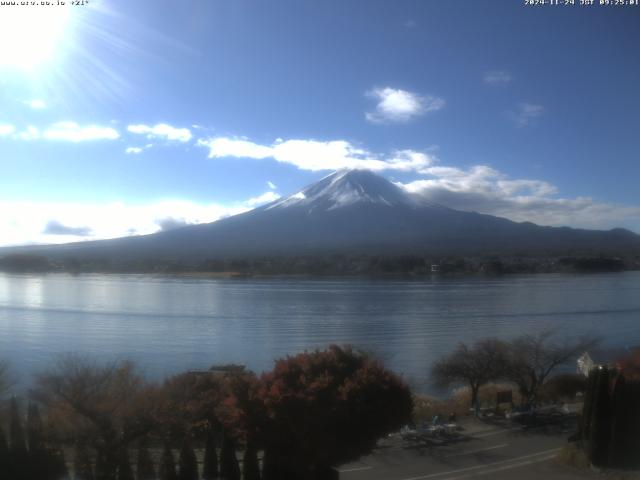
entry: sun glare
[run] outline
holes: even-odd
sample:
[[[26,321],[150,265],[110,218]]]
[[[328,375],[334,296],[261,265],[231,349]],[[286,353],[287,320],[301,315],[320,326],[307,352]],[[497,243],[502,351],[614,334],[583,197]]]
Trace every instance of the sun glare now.
[[[0,13],[0,67],[15,67],[25,69],[31,69],[53,58],[60,48],[63,39],[70,26],[71,9],[67,6],[5,6]]]

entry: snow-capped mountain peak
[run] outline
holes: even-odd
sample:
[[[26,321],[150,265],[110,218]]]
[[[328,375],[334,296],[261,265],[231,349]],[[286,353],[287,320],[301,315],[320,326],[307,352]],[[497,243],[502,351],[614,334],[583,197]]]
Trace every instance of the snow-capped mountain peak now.
[[[266,209],[277,209],[298,206],[306,206],[313,210],[317,209],[327,211],[355,204],[373,204],[389,206],[397,206],[402,205],[414,207],[418,204],[414,198],[397,186],[380,176],[366,170],[349,170],[345,169],[333,173],[302,190],[288,197],[269,205]]]

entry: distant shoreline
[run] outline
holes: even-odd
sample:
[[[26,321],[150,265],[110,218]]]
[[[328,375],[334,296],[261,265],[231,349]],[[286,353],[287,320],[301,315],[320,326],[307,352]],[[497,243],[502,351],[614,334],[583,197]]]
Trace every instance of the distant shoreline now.
[[[0,270],[0,274],[35,275],[63,274],[70,275],[129,275],[165,277],[189,279],[211,279],[234,280],[257,279],[261,280],[280,279],[299,279],[303,280],[336,279],[409,280],[434,279],[439,278],[443,279],[464,278],[492,278],[525,275],[564,274],[583,275],[589,275],[611,273],[638,272],[640,268],[617,270],[582,271],[572,270],[542,271],[525,271],[496,273],[474,272],[428,273],[421,274],[409,273],[347,273],[340,274],[332,273],[319,274],[307,273],[253,273],[231,272],[213,272],[190,271],[178,272],[114,270],[101,271],[97,270],[77,271],[58,270],[32,271]]]
[[[492,276],[510,274],[556,273],[592,273],[640,270],[640,257],[635,256],[573,255],[550,257],[504,256],[431,256],[416,254],[389,254],[385,255],[365,254],[336,254],[321,255],[253,257],[241,258],[207,259],[196,262],[148,258],[133,259],[83,258],[50,258],[42,255],[22,254],[11,254],[0,257],[0,271],[31,273],[60,272],[72,273],[166,274],[190,277],[212,278],[329,277],[372,277],[376,278],[403,277],[419,278],[435,276],[462,276],[471,275]]]

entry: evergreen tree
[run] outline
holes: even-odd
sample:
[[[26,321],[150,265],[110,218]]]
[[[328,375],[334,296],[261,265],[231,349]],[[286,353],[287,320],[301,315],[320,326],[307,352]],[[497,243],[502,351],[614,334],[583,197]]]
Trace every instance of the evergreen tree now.
[[[137,461],[137,465],[136,472],[137,480],[156,480],[157,476],[155,470],[154,463],[146,443],[145,441],[141,441],[138,450]]]
[[[118,480],[135,480],[131,466],[128,449],[123,447],[119,455],[118,464],[118,474],[117,476]]]
[[[276,461],[276,457],[273,453],[271,449],[267,448],[264,452],[263,456],[262,469],[262,480],[278,480],[278,469]]]
[[[214,436],[210,431],[207,435],[204,456],[203,474],[202,475],[203,480],[213,480],[219,478],[218,457],[216,449],[216,444]]]
[[[194,451],[189,442],[186,439],[183,443],[180,453],[179,460],[179,480],[198,480],[198,470],[197,459]]]
[[[640,435],[637,434],[640,432],[640,378],[636,377],[633,381],[627,382],[627,386],[629,391],[628,405],[631,405],[631,409],[628,427],[627,426],[629,434],[627,437],[628,445],[627,451],[631,452],[627,466],[631,468],[640,469],[640,455],[637,454],[640,452]]]
[[[173,455],[168,443],[165,444],[160,463],[159,474],[160,480],[178,480],[178,476],[176,472],[175,463]]]
[[[607,462],[609,453],[611,425],[610,396],[610,376],[607,367],[599,369],[598,375],[593,399],[590,424],[588,449],[587,454],[592,463],[597,466],[605,466]]]
[[[9,468],[11,480],[27,480],[31,475],[29,458],[23,426],[22,420],[18,403],[15,397],[11,399],[10,410],[10,468]]]
[[[245,449],[243,459],[243,480],[260,480],[260,472],[258,459],[257,454],[257,450],[252,442],[248,442]]]
[[[33,403],[28,404],[27,417],[27,439],[29,450],[30,452],[37,451],[41,451],[45,449],[44,442],[43,427],[38,405]]]
[[[115,452],[102,449],[97,451],[96,455],[95,472],[95,480],[115,480],[117,477],[118,458]]]
[[[264,453],[262,471],[262,480],[296,480],[300,478],[308,478],[306,477],[302,477],[291,469],[291,461],[287,456],[272,448],[267,448]],[[307,472],[309,479],[311,474]]]
[[[74,480],[94,480],[93,470],[92,466],[91,459],[88,449],[83,445],[78,445],[76,449],[74,461]]]
[[[0,425],[0,473],[2,474],[2,478],[8,474],[10,466],[10,460],[9,447],[3,430]]]
[[[632,452],[627,452],[627,429],[630,417],[629,392],[626,386],[626,381],[624,375],[618,375],[616,379],[611,399],[612,418],[611,419],[611,447],[609,451],[609,466],[624,466],[626,457]]]
[[[586,451],[589,443],[590,428],[591,428],[592,413],[595,396],[596,386],[600,370],[596,369],[592,369],[589,373],[587,382],[587,386],[584,394],[583,403],[583,410],[579,425],[582,445]]]
[[[220,459],[220,478],[224,480],[240,480],[241,476],[240,470],[236,454],[235,443],[229,435],[225,433],[223,437]]]
[[[44,440],[43,426],[38,407],[36,404],[30,403],[27,410],[27,440],[29,451],[30,474],[32,478],[39,479],[45,479],[47,475],[49,460]]]
[[[67,480],[69,477],[69,473],[67,467],[66,462],[63,451],[59,449],[52,449],[47,454],[48,459],[47,476],[46,475],[47,480]]]

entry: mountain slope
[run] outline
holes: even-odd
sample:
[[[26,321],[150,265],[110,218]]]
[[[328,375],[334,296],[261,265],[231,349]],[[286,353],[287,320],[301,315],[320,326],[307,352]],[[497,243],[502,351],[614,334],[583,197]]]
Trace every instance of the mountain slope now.
[[[530,255],[617,254],[640,251],[640,237],[623,229],[602,231],[544,227],[471,212],[463,212],[420,201],[385,179],[367,170],[338,171],[292,195],[246,213],[207,224],[195,225],[145,236],[53,246],[23,248],[19,250],[42,254],[52,257],[104,258],[124,260],[151,258],[185,261],[199,261],[210,258],[331,253],[372,253],[399,254],[411,253],[476,255],[493,254],[503,255],[522,254]]]

